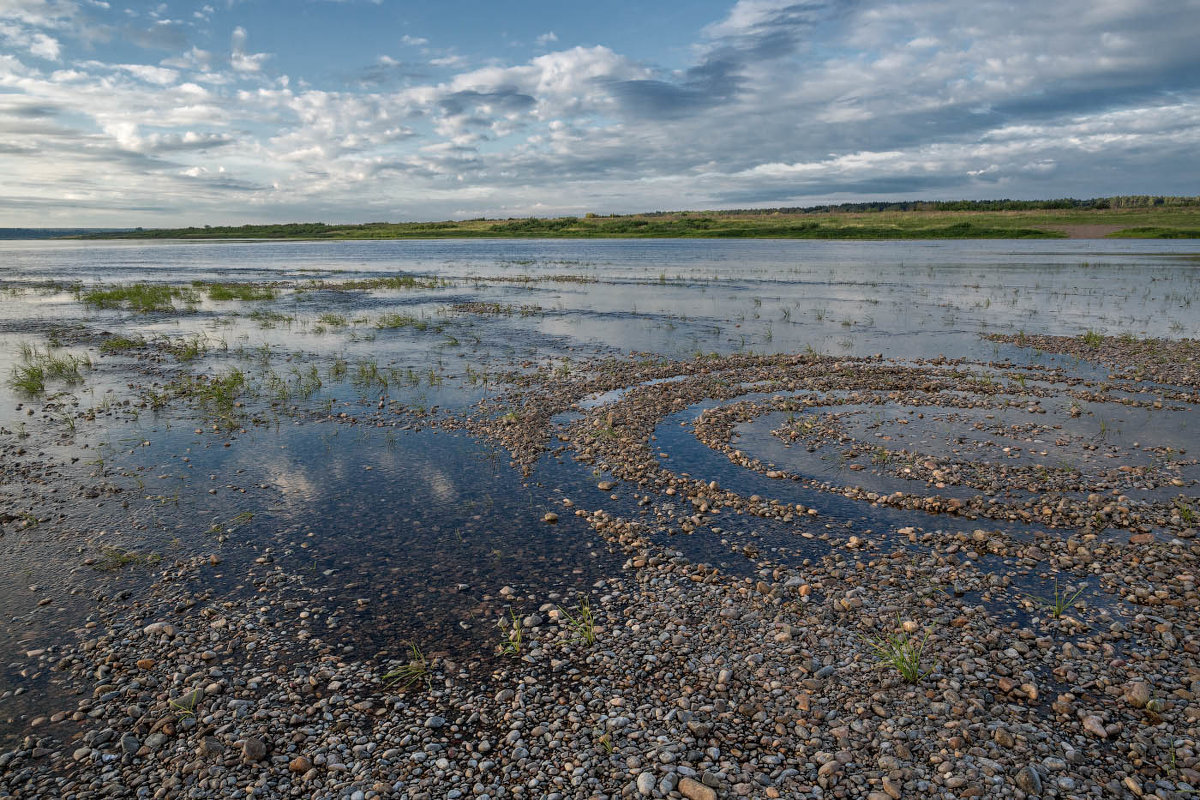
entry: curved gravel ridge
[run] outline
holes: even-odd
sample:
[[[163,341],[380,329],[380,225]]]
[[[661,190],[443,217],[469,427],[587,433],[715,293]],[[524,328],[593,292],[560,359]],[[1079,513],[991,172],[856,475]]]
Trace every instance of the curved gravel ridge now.
[[[534,373],[463,424],[510,446],[515,466],[527,468],[552,447],[602,472],[598,489],[622,502],[562,503],[546,510],[547,523],[571,514],[627,559],[623,570],[594,584],[587,597],[595,643],[580,639],[583,598],[530,596],[510,586],[494,588],[513,610],[501,620],[510,648],[456,663],[427,644],[421,658],[402,658],[407,642],[374,657],[355,656],[337,637],[358,609],[331,605],[310,576],[287,571],[266,553],[246,559],[243,597],[215,597],[209,587],[217,555],[180,561],[165,567],[144,597],[102,605],[70,645],[29,652],[27,669],[48,671],[80,692],[74,704],[35,722],[20,747],[0,755],[0,796],[31,798],[171,797],[456,798],[776,797],[919,798],[994,797],[1190,797],[1200,788],[1200,639],[1196,563],[1200,546],[1183,525],[1117,541],[1084,527],[1053,531],[1034,524],[1021,539],[954,515],[930,516],[930,526],[831,531],[817,509],[729,491],[711,480],[670,470],[652,438],[664,417],[706,399],[735,400],[752,384],[758,392],[868,388],[907,392],[920,380],[950,380],[965,367],[940,360],[895,366],[878,359],[750,355],[679,362],[639,359],[592,364],[587,374]],[[673,538],[735,523],[739,517],[769,518],[829,545],[820,555],[789,566],[769,552],[746,552],[754,574],[745,579],[682,556]],[[876,657],[885,641],[917,650],[915,683]],[[581,399],[614,389],[627,389],[611,403],[584,410]],[[405,666],[419,675],[406,687],[383,676]]]

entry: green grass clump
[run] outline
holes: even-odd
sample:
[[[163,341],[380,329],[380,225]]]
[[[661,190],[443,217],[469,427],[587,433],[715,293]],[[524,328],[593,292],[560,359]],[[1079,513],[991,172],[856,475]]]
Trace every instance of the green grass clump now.
[[[921,657],[931,632],[927,629],[919,641],[902,630],[898,633],[892,633],[879,637],[868,637],[860,634],[860,638],[871,648],[876,658],[882,666],[894,669],[906,682],[914,684],[926,673],[922,672],[920,666]]]
[[[87,305],[104,309],[126,309],[141,313],[176,311],[174,301],[179,299],[190,306],[199,300],[194,290],[174,286],[139,283],[132,285],[90,290],[83,293],[81,299]]]
[[[571,630],[574,640],[585,643],[589,646],[594,645],[596,638],[596,631],[593,613],[590,607],[589,597],[583,596],[579,600],[574,614],[559,606],[558,610],[563,619],[566,626]]]
[[[1103,334],[1090,329],[1079,336],[1083,343],[1092,348],[1097,348],[1103,343],[1104,339]]]
[[[169,353],[181,362],[190,362],[205,354],[209,350],[206,343],[200,336],[193,336],[188,338],[165,341],[162,346],[163,350]]]
[[[502,633],[502,640],[499,646],[500,654],[520,656],[523,645],[523,631],[521,619],[509,608],[509,613],[511,624],[506,626],[502,619],[498,623]]]
[[[1200,229],[1194,229],[1159,226],[1139,226],[1125,229],[1109,234],[1107,238],[1170,239],[1200,239]]]
[[[20,364],[14,366],[9,381],[10,386],[27,395],[39,395],[45,392],[45,369],[39,364]]]
[[[10,386],[27,395],[39,395],[45,392],[47,380],[59,380],[71,386],[83,382],[81,368],[90,368],[93,362],[86,356],[77,356],[52,349],[41,350],[24,342],[20,348],[21,363],[14,365],[8,382]]]
[[[395,313],[388,313],[380,316],[376,321],[375,326],[380,329],[395,329],[409,327],[419,331],[424,331],[428,329],[429,325],[428,321],[422,318],[410,315]]]
[[[145,566],[157,564],[162,560],[158,554],[152,553],[143,554],[116,547],[109,546],[101,548],[102,557],[93,565],[93,569],[100,571],[116,571],[128,566]]]
[[[401,690],[406,690],[418,683],[425,683],[428,690],[432,688],[432,677],[429,663],[417,645],[410,642],[409,647],[410,658],[409,662],[386,673],[381,678],[390,685],[398,685]]]
[[[254,301],[273,300],[276,296],[276,291],[270,287],[251,284],[233,283],[212,283],[194,282],[193,285],[203,290],[212,301],[230,301],[234,300],[250,302]]]
[[[319,315],[317,319],[319,323],[333,327],[343,327],[347,325],[347,320],[345,316],[330,312],[326,312]]]
[[[247,316],[257,322],[262,328],[272,328],[278,323],[282,323],[291,322],[294,318],[286,314],[276,311],[260,308],[250,312]]]
[[[1035,605],[1044,608],[1057,620],[1073,607],[1086,588],[1086,584],[1073,593],[1068,588],[1061,588],[1056,577],[1054,584],[1053,595],[1046,599],[1027,595],[1027,599]]]
[[[101,343],[99,348],[102,353],[109,354],[114,354],[145,347],[146,341],[141,337],[131,337],[120,335],[114,335],[107,338]]]

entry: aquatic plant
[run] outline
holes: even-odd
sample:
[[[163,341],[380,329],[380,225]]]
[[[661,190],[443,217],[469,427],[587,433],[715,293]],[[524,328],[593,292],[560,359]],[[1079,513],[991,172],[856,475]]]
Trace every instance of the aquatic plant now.
[[[99,348],[102,353],[111,354],[123,352],[146,346],[145,338],[139,337],[134,337],[119,335],[114,335],[107,338],[101,343]]]
[[[93,565],[93,569],[99,571],[115,571],[131,565],[153,565],[162,560],[160,555],[153,553],[143,554],[113,546],[101,547],[101,558]]]
[[[189,305],[193,305],[199,300],[195,290],[174,286],[139,283],[125,286],[118,286],[105,289],[96,288],[82,293],[80,298],[84,304],[103,309],[126,309],[141,313],[175,311],[174,300],[181,300]]]
[[[244,283],[207,283],[196,281],[192,285],[202,290],[208,295],[209,299],[216,301],[228,301],[232,300],[247,301],[255,301],[270,300],[276,298],[276,291],[268,286]]]
[[[20,392],[30,395],[38,395],[44,393],[47,380],[59,380],[69,385],[77,384],[83,381],[81,368],[91,368],[92,362],[86,355],[80,356],[56,351],[52,349],[42,350],[24,342],[20,346],[20,356],[23,363],[14,365],[8,383]]]
[[[1028,599],[1036,605],[1045,608],[1056,619],[1060,618],[1073,607],[1086,588],[1086,584],[1071,594],[1069,587],[1061,588],[1058,581],[1055,577],[1053,593],[1051,597],[1045,599],[1027,595]]]
[[[10,386],[27,395],[35,395],[42,394],[45,390],[45,370],[40,364],[21,364],[14,366],[9,381]]]

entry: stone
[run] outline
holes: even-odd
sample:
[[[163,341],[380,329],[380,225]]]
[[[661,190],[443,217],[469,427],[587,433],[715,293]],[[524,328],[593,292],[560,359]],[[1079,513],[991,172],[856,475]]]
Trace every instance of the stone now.
[[[203,757],[219,757],[224,753],[225,747],[221,741],[211,736],[205,736],[197,747],[197,754]]]
[[[243,741],[242,748],[242,761],[247,764],[257,762],[262,760],[266,757],[267,747],[266,743],[262,739],[255,737],[248,737]]]
[[[998,727],[993,734],[993,739],[997,745],[1006,748],[1012,748],[1015,744],[1015,739],[1011,733],[1005,727]]]
[[[446,724],[446,720],[440,716],[433,715],[427,718],[424,724],[424,727],[432,729],[439,729]]]
[[[1102,739],[1107,738],[1107,731],[1102,719],[1095,715],[1088,715],[1083,718],[1082,723],[1084,730],[1092,735]]]
[[[1151,699],[1151,694],[1149,685],[1144,682],[1139,681],[1129,684],[1125,691],[1124,698],[1128,704],[1136,708],[1145,708]]]
[[[654,774],[649,771],[645,771],[638,775],[636,782],[637,791],[641,796],[646,797],[650,796],[654,789],[656,782]]]
[[[289,762],[289,771],[296,773],[302,774],[313,768],[312,762],[308,757],[300,755],[294,758]]]
[[[1036,770],[1030,766],[1026,766],[1018,771],[1014,779],[1016,786],[1029,795],[1040,795],[1042,791],[1042,785],[1040,776]]]
[[[685,777],[680,780],[677,788],[680,793],[689,800],[716,800],[717,795],[714,789],[703,784],[689,777]]]

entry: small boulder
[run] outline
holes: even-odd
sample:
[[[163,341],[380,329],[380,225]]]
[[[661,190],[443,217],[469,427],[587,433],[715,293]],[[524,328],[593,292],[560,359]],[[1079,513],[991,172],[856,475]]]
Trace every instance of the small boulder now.
[[[242,761],[247,764],[261,761],[266,757],[267,749],[267,745],[262,739],[255,737],[248,737],[243,741],[242,748]]]

